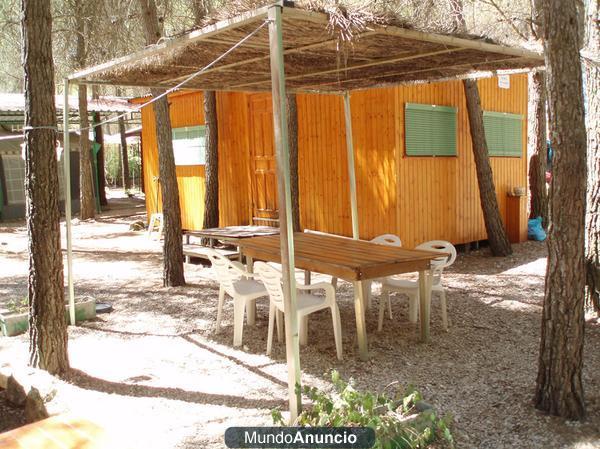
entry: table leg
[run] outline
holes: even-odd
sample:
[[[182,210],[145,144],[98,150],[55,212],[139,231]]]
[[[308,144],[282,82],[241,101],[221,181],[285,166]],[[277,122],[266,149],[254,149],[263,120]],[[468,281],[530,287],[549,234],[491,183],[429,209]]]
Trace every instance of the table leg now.
[[[368,360],[368,348],[365,317],[365,294],[364,283],[360,281],[353,282],[355,299],[355,314],[357,330],[359,353],[361,360]]]
[[[430,338],[430,315],[431,293],[431,286],[432,278],[430,270],[419,271],[419,310],[421,341],[427,343]]]
[[[247,312],[247,321],[249,325],[255,325],[256,317],[256,301],[252,301],[249,305],[248,303]],[[247,270],[249,273],[253,273],[253,260],[250,256],[246,256],[247,266]]]
[[[311,271],[307,270],[304,270],[304,284],[306,285],[310,285],[311,283]]]

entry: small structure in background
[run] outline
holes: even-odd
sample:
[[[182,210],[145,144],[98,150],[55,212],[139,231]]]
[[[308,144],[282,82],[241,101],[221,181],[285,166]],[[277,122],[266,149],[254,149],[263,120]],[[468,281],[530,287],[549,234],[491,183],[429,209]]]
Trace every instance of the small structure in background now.
[[[11,132],[4,125],[0,125],[0,220],[11,220],[24,218],[26,213],[25,206],[25,162],[22,151],[23,137],[22,132]],[[73,210],[79,210],[79,142],[80,136],[72,131],[71,136],[70,167],[71,171],[72,206]],[[64,172],[62,162],[63,155],[62,148],[62,136],[58,136],[59,148],[57,158],[59,162],[58,173],[60,198],[59,202],[60,208],[64,213]]]
[[[24,187],[25,163],[21,155],[22,132],[24,121],[25,99],[23,94],[5,93],[0,93],[0,220],[20,219],[25,217],[25,191]],[[129,124],[139,125],[139,113],[135,112],[127,99],[115,97],[101,97],[97,99],[89,99],[89,107],[90,121],[94,115],[102,118],[127,113]],[[78,127],[78,104],[77,97],[73,96],[68,98],[71,119],[73,124],[71,136],[70,152],[71,156],[70,162],[71,172],[72,206],[75,211],[79,210],[79,136],[76,132]],[[95,133],[90,133],[90,147],[94,153],[95,183],[96,192],[104,186],[104,161],[101,146],[97,141]],[[64,175],[63,164],[59,163],[58,173],[61,196],[60,200],[61,210],[65,210],[63,197],[64,187],[63,179]],[[57,116],[62,117],[64,106],[64,101],[62,96],[55,96]],[[57,138],[62,149],[63,133],[58,133]],[[112,132],[119,132],[114,123]],[[102,125],[110,132],[111,125]],[[59,161],[63,160],[61,155]]]

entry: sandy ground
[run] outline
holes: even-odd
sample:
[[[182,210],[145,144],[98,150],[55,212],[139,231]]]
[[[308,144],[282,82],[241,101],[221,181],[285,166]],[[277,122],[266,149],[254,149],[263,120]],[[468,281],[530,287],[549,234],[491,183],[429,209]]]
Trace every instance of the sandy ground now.
[[[270,425],[270,409],[285,406],[287,390],[284,345],[276,342],[272,357],[265,356],[268,302],[259,302],[257,326],[244,328],[244,348],[232,349],[232,303],[226,303],[223,331],[217,334],[214,327],[218,287],[209,268],[186,264],[186,288],[162,288],[160,242],[150,240],[141,232],[129,231],[129,223],[141,216],[118,216],[139,212],[141,204],[119,199],[103,218],[73,226],[76,294],[112,303],[114,312],[69,330],[69,355],[74,374],[68,382],[56,382],[58,393],[49,405],[52,411],[67,411],[91,418],[124,436],[132,448],[221,448],[224,429],[232,425]],[[451,327],[448,333],[442,331],[437,300],[433,302],[431,344],[419,344],[416,326],[408,323],[406,298],[393,298],[394,321],[386,318],[384,331],[377,334],[377,306],[368,312],[370,362],[358,361],[351,285],[341,282],[338,295],[343,327],[344,362],[337,362],[329,313],[316,313],[310,320],[309,345],[300,349],[304,384],[328,387],[327,372],[334,367],[346,378],[353,377],[359,387],[381,390],[391,383],[416,386],[440,413],[453,415],[458,448],[600,448],[600,324],[589,321],[586,330],[584,381],[589,417],[585,423],[571,423],[537,413],[531,404],[536,372],[546,246],[530,242],[514,246],[515,254],[507,259],[492,259],[484,250],[461,255],[445,276],[448,292]],[[22,224],[0,227],[0,297],[2,301],[26,295],[27,254],[26,230]],[[27,335],[10,338],[0,337],[0,362],[22,367],[27,361]]]

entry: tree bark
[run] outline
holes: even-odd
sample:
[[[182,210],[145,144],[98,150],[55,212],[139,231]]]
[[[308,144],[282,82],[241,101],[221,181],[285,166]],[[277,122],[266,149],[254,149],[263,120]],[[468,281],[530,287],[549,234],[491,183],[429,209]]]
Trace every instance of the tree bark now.
[[[216,93],[213,91],[204,91],[204,110],[206,129],[206,153],[205,176],[205,204],[203,225],[203,229],[219,227],[219,194],[218,171],[219,164],[218,149],[218,131]]]
[[[183,264],[183,254],[181,216],[178,187],[172,142],[172,130],[171,126],[168,99],[163,97],[152,104],[155,116],[159,164],[159,179],[162,197],[162,209],[164,221],[163,268],[163,286],[179,286],[185,284]],[[159,25],[156,7],[154,0],[139,0],[145,25],[145,36],[147,45],[155,44],[162,35]],[[151,93],[155,98],[165,92],[160,89],[151,89]]]
[[[208,15],[210,11],[212,5],[210,0],[193,0],[191,3],[192,10],[194,17],[194,24],[197,26],[202,26],[204,21]]]
[[[589,306],[593,307],[598,314],[600,314],[600,68],[599,64],[600,58],[600,0],[590,0],[588,4],[586,27],[586,44],[583,54],[583,70],[586,82],[585,81],[587,104],[587,147],[588,169],[586,228],[586,257],[587,291],[586,298]]]
[[[105,174],[104,145],[104,138],[102,126],[96,126],[94,129],[94,141],[101,146],[97,158],[98,193],[100,204],[104,206],[108,204],[106,196],[106,178]],[[99,112],[93,112],[93,121],[95,124],[103,121]]]
[[[50,128],[57,127],[54,97],[54,70],[52,52],[52,20],[49,0],[21,0],[22,59],[24,71],[25,107],[26,199],[29,258],[28,292],[29,310],[29,353],[31,365],[54,374],[64,374],[69,370],[67,325],[65,318],[63,264],[60,244],[58,167],[56,157],[56,132]],[[27,127],[45,127],[41,129],[27,130]]]
[[[560,0],[546,0],[544,4],[544,50],[547,75],[546,79],[551,141],[554,149],[553,164],[553,179],[550,189],[550,220],[545,295],[542,317],[541,337],[535,397],[535,406],[540,410],[569,419],[580,419],[586,416],[582,378],[584,331],[585,249],[584,241],[586,180],[586,139],[582,90],[582,76],[579,55],[580,44],[576,2],[564,2]]]
[[[79,137],[80,143],[79,147],[80,151],[80,219],[83,220],[95,218],[95,207],[93,175],[92,165],[93,157],[88,134],[89,123],[87,105],[87,86],[81,83],[78,87],[78,93],[80,125],[81,132]]]
[[[530,218],[535,218],[541,216],[544,228],[548,227],[548,199],[545,174],[546,174],[547,156],[545,82],[544,73],[541,71],[536,71],[529,74],[529,96],[528,115],[529,119],[528,134],[529,171],[530,205]]]
[[[487,233],[491,251],[494,256],[507,256],[512,254],[512,249],[506,233],[505,227],[500,215],[489,157],[483,122],[483,116],[477,84],[475,80],[467,79],[463,81],[467,105],[473,150],[476,168],[481,204]]]
[[[78,101],[79,107],[80,129],[84,130],[80,135],[80,220],[93,219],[95,216],[95,205],[92,166],[92,157],[88,133],[89,122],[88,118],[87,99],[87,86],[82,84],[78,86]],[[86,64],[85,22],[85,7],[84,2],[80,2],[76,1],[74,10],[76,29],[76,60],[77,64],[80,69],[84,68]]]
[[[128,192],[131,188],[131,182],[129,169],[128,152],[126,136],[126,131],[125,122],[123,117],[118,117],[118,125],[120,134],[121,146],[121,158],[122,180],[123,180],[122,184],[125,192]]]
[[[287,109],[288,131],[289,149],[290,171],[290,181],[292,208],[292,224],[294,232],[301,232],[299,201],[299,189],[298,166],[298,126],[297,99],[295,94],[287,94]]]
[[[102,126],[94,127],[94,141],[100,145],[100,150],[97,156],[97,168],[99,201],[102,206],[106,206],[108,203],[106,195],[106,185],[105,162],[105,153],[103,129]],[[94,124],[101,123],[102,118],[99,112],[94,112],[92,116]],[[99,99],[98,86],[92,86],[92,99]]]

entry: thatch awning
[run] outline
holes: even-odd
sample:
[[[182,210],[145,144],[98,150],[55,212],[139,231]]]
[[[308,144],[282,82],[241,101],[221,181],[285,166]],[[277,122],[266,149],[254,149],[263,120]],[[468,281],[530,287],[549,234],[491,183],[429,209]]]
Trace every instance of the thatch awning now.
[[[327,14],[286,6],[282,13],[286,84],[289,91],[337,92],[419,81],[432,81],[465,76],[474,72],[533,68],[543,65],[543,58],[540,54],[523,49],[503,46],[480,40],[422,32],[394,26],[374,25],[366,27],[355,35],[351,43],[341,41],[330,27]],[[173,87],[190,75],[209,64],[266,21],[268,7],[263,7],[217,23],[130,55],[74,74],[70,79],[86,83],[155,87]],[[206,90],[254,91],[271,91],[268,28],[264,27],[212,67],[188,83],[185,87]]]

